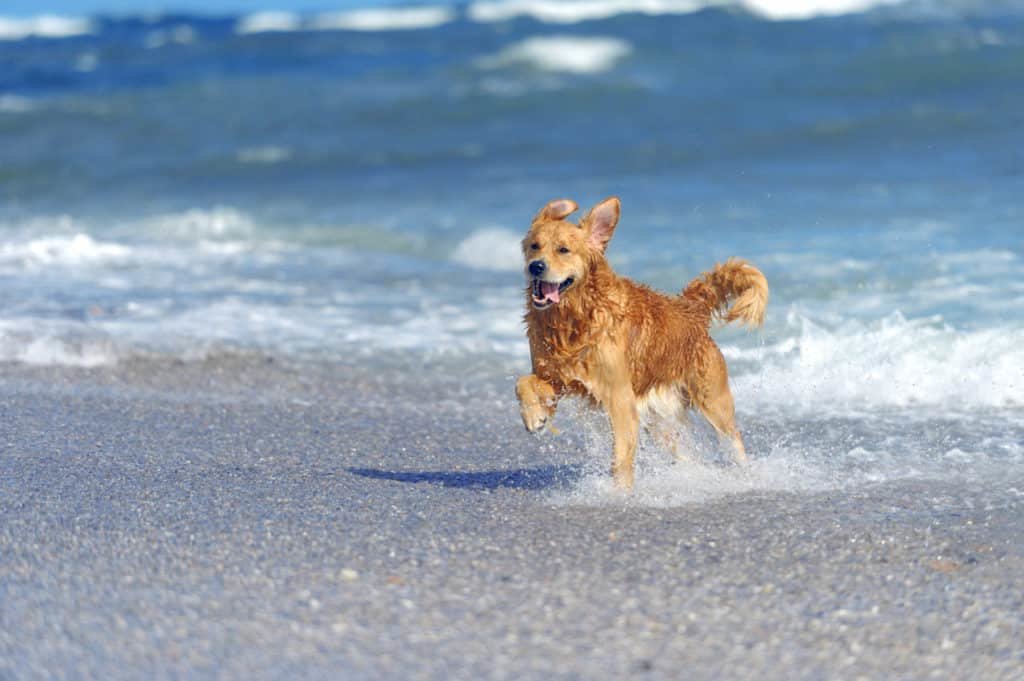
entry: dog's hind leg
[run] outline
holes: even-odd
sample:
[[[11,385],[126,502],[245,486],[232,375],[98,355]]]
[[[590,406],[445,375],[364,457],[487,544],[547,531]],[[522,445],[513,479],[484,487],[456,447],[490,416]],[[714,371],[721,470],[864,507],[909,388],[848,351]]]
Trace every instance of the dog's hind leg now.
[[[726,367],[721,354],[717,353],[718,363],[713,364],[712,369],[702,382],[700,390],[690,391],[693,404],[705,417],[723,439],[728,439],[733,447],[733,462],[743,466],[748,460],[743,441],[735,422],[734,402],[729,388]]]
[[[713,394],[705,396],[700,401],[695,403],[697,407],[722,438],[730,441],[733,448],[733,462],[740,465],[746,464],[748,460],[742,438],[735,424],[734,405],[727,383]]]

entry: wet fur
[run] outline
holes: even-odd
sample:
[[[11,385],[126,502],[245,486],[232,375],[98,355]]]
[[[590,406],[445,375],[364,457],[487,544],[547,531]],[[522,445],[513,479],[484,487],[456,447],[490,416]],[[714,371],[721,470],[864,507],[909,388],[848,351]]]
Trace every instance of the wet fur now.
[[[635,452],[641,416],[664,422],[685,421],[688,408],[701,412],[721,435],[731,441],[737,463],[746,462],[743,442],[736,425],[725,360],[708,332],[715,318],[759,327],[763,322],[768,296],[767,281],[761,272],[743,260],[731,259],[696,278],[677,296],[665,295],[614,273],[603,254],[619,219],[620,201],[613,197],[595,206],[578,225],[564,219],[577,208],[572,200],[554,200],[539,212],[522,243],[527,265],[527,312],[525,317],[534,373],[519,378],[516,389],[524,425],[532,432],[543,429],[554,413],[559,398],[573,394],[593,401],[608,413],[614,433],[612,473],[618,487],[632,488]],[[540,260],[545,264],[543,280],[554,282],[572,281],[556,303],[536,299],[530,264]]]

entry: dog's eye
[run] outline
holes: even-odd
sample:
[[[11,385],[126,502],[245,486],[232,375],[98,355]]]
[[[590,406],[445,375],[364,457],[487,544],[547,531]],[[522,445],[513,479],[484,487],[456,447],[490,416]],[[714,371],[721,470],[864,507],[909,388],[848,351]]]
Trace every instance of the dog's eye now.
[[[563,254],[567,254],[570,252],[569,248],[563,246],[558,249],[559,253]]]
[[[539,250],[540,247],[538,243],[535,242],[530,245],[530,249],[533,250]]]

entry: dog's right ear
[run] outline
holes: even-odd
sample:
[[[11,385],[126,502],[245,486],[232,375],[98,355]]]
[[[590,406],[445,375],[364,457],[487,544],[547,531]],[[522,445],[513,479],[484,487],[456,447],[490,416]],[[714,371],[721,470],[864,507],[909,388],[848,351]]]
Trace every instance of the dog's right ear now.
[[[560,220],[566,217],[577,210],[578,206],[574,201],[567,199],[557,199],[551,201],[543,207],[533,220],[534,223],[545,221]]]
[[[621,208],[620,200],[616,197],[610,197],[593,207],[586,217],[581,225],[587,230],[587,239],[590,246],[596,250],[604,252],[619,220]]]

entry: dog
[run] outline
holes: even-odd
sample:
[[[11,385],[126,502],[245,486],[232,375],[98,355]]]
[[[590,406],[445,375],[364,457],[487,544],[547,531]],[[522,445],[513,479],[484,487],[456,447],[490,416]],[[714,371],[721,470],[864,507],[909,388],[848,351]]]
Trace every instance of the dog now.
[[[692,280],[679,296],[668,296],[614,273],[604,255],[620,217],[620,200],[615,196],[596,204],[578,224],[566,220],[579,206],[568,198],[551,201],[538,212],[521,244],[525,260],[527,311],[525,316],[533,373],[519,378],[515,387],[522,419],[528,432],[541,432],[554,414],[558,401],[565,396],[580,396],[601,407],[610,419],[614,439],[611,471],[616,487],[631,489],[634,481],[634,459],[641,418],[684,421],[690,408],[701,412],[722,438],[731,442],[734,462],[742,466],[747,460],[744,444],[737,427],[724,357],[708,333],[713,320],[736,321],[752,327],[762,327],[768,300],[768,285],[765,276],[749,262],[733,258]]]

